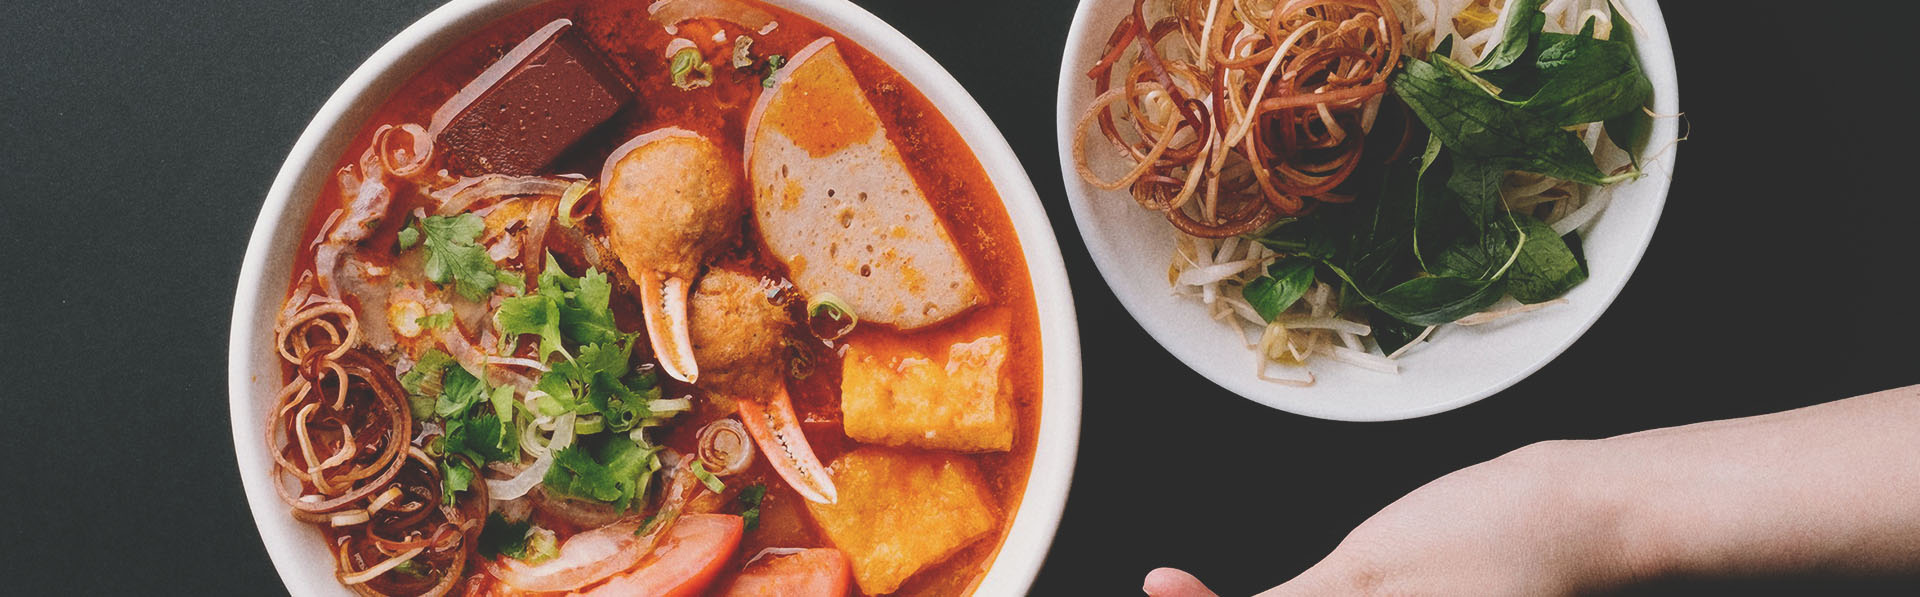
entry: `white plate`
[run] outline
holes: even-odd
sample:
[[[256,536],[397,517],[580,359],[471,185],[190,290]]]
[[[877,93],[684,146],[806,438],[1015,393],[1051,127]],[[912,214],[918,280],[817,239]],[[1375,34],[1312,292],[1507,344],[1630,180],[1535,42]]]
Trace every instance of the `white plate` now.
[[[236,453],[249,505],[268,551],[289,591],[296,596],[351,596],[336,580],[323,539],[313,526],[295,521],[270,484],[270,456],[264,449],[263,424],[279,381],[280,366],[271,346],[276,313],[287,292],[292,259],[313,202],[336,160],[379,103],[435,56],[496,19],[539,0],[456,0],[423,17],[376,52],[334,93],[300,137],[266,197],[245,257],[235,300],[229,351],[229,394]],[[1005,204],[1023,248],[1037,302],[1044,359],[1042,409],[1036,452],[1027,486],[1009,534],[978,589],[980,595],[1024,595],[1040,567],[1062,515],[1077,449],[1081,392],[1081,364],[1074,308],[1058,245],[1038,197],[1017,158],[992,122],[968,93],[924,51],[880,19],[844,0],[772,0],[768,1],[817,22],[874,53],[914,84],[943,114],[974,151]]]
[[[1082,0],[1066,45],[1059,85],[1057,120],[1060,163],[1070,204],[1079,229],[1099,270],[1126,309],[1160,344],[1189,367],[1228,390],[1273,408],[1317,418],[1352,421],[1384,421],[1420,417],[1459,408],[1505,389],[1546,365],[1585,333],[1620,292],[1649,244],[1665,201],[1678,149],[1668,148],[1646,178],[1619,186],[1608,209],[1583,232],[1591,278],[1566,295],[1571,303],[1491,325],[1469,328],[1449,326],[1436,333],[1433,342],[1402,358],[1400,375],[1382,374],[1328,361],[1312,365],[1318,384],[1307,388],[1288,387],[1260,380],[1255,374],[1255,356],[1239,332],[1209,318],[1198,301],[1173,295],[1166,276],[1176,231],[1160,216],[1139,207],[1124,191],[1103,191],[1087,184],[1077,173],[1072,158],[1073,126],[1095,93],[1086,72],[1097,61],[1113,28],[1132,9],[1132,0]],[[1655,89],[1653,108],[1659,114],[1679,114],[1679,94],[1673,54],[1661,11],[1654,0],[1623,0],[1640,27],[1636,32],[1639,52]],[[1657,119],[1649,148],[1668,147],[1679,132],[1677,118]]]

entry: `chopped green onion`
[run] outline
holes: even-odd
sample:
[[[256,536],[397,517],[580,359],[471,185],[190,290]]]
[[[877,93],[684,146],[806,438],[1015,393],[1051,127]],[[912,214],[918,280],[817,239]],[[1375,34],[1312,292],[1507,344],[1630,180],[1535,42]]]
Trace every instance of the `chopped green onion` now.
[[[684,397],[676,399],[658,399],[649,401],[647,407],[657,418],[681,413],[691,410],[691,399]]]
[[[712,67],[706,63],[703,55],[695,48],[688,47],[682,49],[673,56],[670,67],[673,84],[680,89],[689,91],[710,85],[712,81]]]
[[[832,293],[823,292],[815,295],[809,299],[807,310],[807,321],[809,329],[816,337],[826,340],[833,340],[844,336],[852,331],[859,322],[850,305]]]
[[[787,63],[785,55],[775,54],[769,55],[766,59],[766,71],[762,81],[763,87],[770,88],[773,86],[775,73]]]
[[[574,429],[575,435],[589,435],[600,432],[604,429],[604,422],[602,417],[597,415],[582,415],[577,418],[575,424]]]
[[[726,485],[711,473],[699,462],[694,462],[690,468],[695,477],[701,481],[708,489],[716,494],[724,492]]]

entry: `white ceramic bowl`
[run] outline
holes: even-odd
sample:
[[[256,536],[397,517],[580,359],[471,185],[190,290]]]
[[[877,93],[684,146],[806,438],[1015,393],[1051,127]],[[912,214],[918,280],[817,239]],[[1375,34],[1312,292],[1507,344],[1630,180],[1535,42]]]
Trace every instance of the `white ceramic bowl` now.
[[[351,595],[335,580],[329,555],[317,530],[292,518],[270,483],[270,456],[263,447],[263,424],[280,379],[271,343],[276,313],[286,294],[294,252],[310,208],[333,164],[379,103],[438,54],[494,20],[539,0],[454,0],[405,29],[362,64],[330,98],[299,139],[266,197],[243,263],[232,320],[229,359],[230,408],[238,463],[249,504],[267,549],[289,591],[296,596]],[[1081,393],[1081,361],[1072,298],[1057,243],[1035,190],[1005,139],[970,95],[924,51],[878,18],[844,0],[768,0],[823,25],[876,54],[918,87],[946,117],[976,154],[1004,202],[1024,250],[1039,311],[1044,375],[1041,421],[1031,475],[1007,539],[978,588],[979,595],[1023,595],[1038,572],[1061,517],[1077,449]]]
[[[1158,214],[1142,209],[1122,191],[1103,191],[1087,184],[1077,173],[1072,158],[1073,126],[1095,94],[1086,72],[1100,57],[1110,32],[1131,9],[1132,0],[1081,0],[1068,40],[1059,81],[1057,128],[1062,174],[1076,223],[1100,272],[1126,309],[1161,345],[1191,368],[1228,390],[1270,407],[1316,418],[1352,421],[1384,421],[1420,417],[1459,408],[1510,387],[1557,357],[1593,324],[1623,288],[1651,239],[1670,185],[1678,149],[1669,147],[1678,133],[1677,118],[1657,119],[1649,148],[1667,148],[1645,178],[1619,187],[1604,214],[1582,231],[1591,278],[1566,296],[1571,303],[1491,325],[1468,328],[1450,325],[1435,334],[1433,342],[1400,359],[1402,373],[1392,376],[1327,361],[1312,366],[1318,384],[1307,388],[1283,386],[1260,380],[1255,373],[1253,353],[1239,332],[1210,319],[1199,302],[1172,294],[1166,274],[1176,231]],[[1623,0],[1640,26],[1636,32],[1639,51],[1655,90],[1653,110],[1661,114],[1680,113],[1676,68],[1667,30],[1655,0]]]

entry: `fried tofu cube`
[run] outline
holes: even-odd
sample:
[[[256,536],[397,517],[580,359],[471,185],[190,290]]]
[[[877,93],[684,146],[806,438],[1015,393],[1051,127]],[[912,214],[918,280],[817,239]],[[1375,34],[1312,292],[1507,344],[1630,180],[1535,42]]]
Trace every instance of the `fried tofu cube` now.
[[[850,558],[855,579],[863,593],[877,595],[892,593],[917,572],[939,562],[995,531],[999,517],[973,464],[961,457],[931,452],[905,451],[880,447],[864,447],[840,456],[830,467],[839,498],[835,504],[806,503],[810,512],[831,543]]]
[[[1005,335],[992,335],[950,346],[943,363],[928,355],[909,350],[876,351],[851,343],[843,361],[841,403],[845,431],[850,438],[865,443],[970,452],[1005,451],[1012,449],[1016,417],[1010,397],[1012,385],[1006,378],[1009,344]]]

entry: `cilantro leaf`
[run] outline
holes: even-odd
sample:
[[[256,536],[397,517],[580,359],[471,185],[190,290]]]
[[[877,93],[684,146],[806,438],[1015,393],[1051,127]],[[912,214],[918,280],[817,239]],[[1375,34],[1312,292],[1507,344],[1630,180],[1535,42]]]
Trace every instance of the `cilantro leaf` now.
[[[509,521],[496,512],[490,514],[476,542],[476,549],[481,556],[491,558],[497,555],[503,555],[515,559],[525,559],[528,551],[528,537],[532,524],[528,521]]]
[[[603,417],[609,430],[618,432],[630,430],[643,419],[650,417],[652,413],[648,406],[649,399],[658,397],[658,391],[653,392],[651,397],[637,393],[607,373],[595,373],[586,399]]]
[[[442,382],[442,390],[434,411],[436,415],[442,418],[451,418],[464,412],[469,407],[487,396],[487,390],[481,381],[461,367],[447,367]]]
[[[410,223],[398,232],[397,236],[398,246],[401,251],[409,250],[418,245],[421,237],[421,232],[416,223]]]
[[[759,523],[761,512],[760,508],[767,490],[766,484],[755,484],[742,490],[737,499],[743,509],[741,514],[746,530],[751,531],[756,529]]]
[[[455,364],[455,360],[447,353],[437,349],[430,349],[419,358],[408,372],[400,378],[400,382],[405,390],[412,394],[434,396],[438,395],[442,387],[441,383],[448,367]]]
[[[504,338],[515,338],[527,334],[537,335],[540,339],[538,360],[544,361],[554,352],[564,352],[561,342],[559,307],[552,297],[542,294],[505,299],[493,317]]]
[[[421,221],[425,245],[428,255],[423,271],[429,279],[438,284],[454,283],[458,292],[470,300],[481,300],[491,294],[501,281],[498,267],[487,254],[486,250],[476,243],[485,226],[482,218],[469,212],[455,216],[428,216]]]
[[[444,503],[450,506],[456,502],[456,494],[469,489],[470,485],[476,474],[474,470],[467,466],[466,461],[452,458],[446,458],[441,461],[442,475],[443,479],[442,486]]]
[[[416,318],[416,324],[420,326],[424,329],[439,330],[449,327],[453,322],[454,312],[450,310],[432,314],[426,315]]]
[[[625,511],[635,505],[634,498],[644,494],[647,482],[659,467],[658,448],[643,448],[625,435],[614,434],[605,436],[598,449],[590,453],[582,442],[555,453],[553,465],[542,480],[546,489],[564,495],[592,500],[613,505],[618,510]]]

